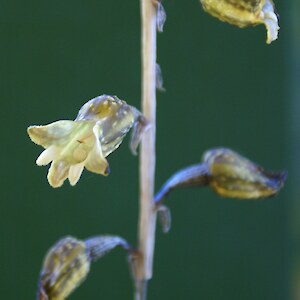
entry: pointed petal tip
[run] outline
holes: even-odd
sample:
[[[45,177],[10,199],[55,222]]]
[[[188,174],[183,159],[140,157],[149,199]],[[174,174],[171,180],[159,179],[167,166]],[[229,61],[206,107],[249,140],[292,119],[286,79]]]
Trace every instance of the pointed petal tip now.
[[[29,126],[27,129],[27,133],[29,136],[32,142],[34,142],[36,144],[40,145],[40,138],[42,133],[41,126]]]
[[[272,1],[271,0],[267,0],[266,3],[263,8],[261,14],[261,19],[265,26],[267,31],[267,38],[266,43],[270,44],[278,38],[278,32],[280,28],[278,24],[278,16],[275,12],[274,9],[274,5]]]
[[[286,171],[279,172],[273,173],[267,172],[265,171],[261,173],[265,174],[264,175],[270,178],[270,187],[276,192],[274,193],[278,193],[279,191],[284,185],[286,181],[288,176],[288,172]]]
[[[50,168],[49,169],[47,177],[49,183],[51,187],[56,188],[58,188],[62,186],[64,182],[68,177],[69,171],[69,165],[68,165],[63,162],[59,162],[53,161]]]
[[[62,186],[63,184],[63,182],[58,182],[48,177],[47,177],[49,185],[53,188],[58,188]]]
[[[79,163],[81,164],[74,165],[70,167],[68,177],[69,181],[71,185],[71,186],[75,186],[79,180],[83,171],[84,167],[84,163]]]
[[[281,179],[281,180],[284,184],[288,177],[288,171],[284,170],[286,171],[283,171],[279,173],[281,175],[279,175]]]
[[[53,145],[42,152],[36,160],[36,164],[39,166],[43,166],[47,165],[53,160],[54,160],[58,153],[58,150]]]
[[[137,149],[145,133],[151,128],[151,124],[150,123],[144,116],[139,113],[139,114],[133,126],[130,141],[130,150],[133,155],[137,155]]]
[[[106,176],[108,176],[110,173],[110,171],[111,173],[110,168],[108,164],[105,170],[103,175]]]

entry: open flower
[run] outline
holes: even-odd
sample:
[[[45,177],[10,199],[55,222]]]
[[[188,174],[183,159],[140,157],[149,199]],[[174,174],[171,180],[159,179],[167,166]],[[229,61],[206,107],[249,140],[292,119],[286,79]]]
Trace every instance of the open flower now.
[[[32,141],[37,144],[45,148],[36,161],[38,166],[46,165],[52,162],[48,174],[48,178],[49,184],[53,187],[60,187],[67,178],[72,186],[78,182],[84,168],[94,173],[105,175],[109,175],[109,165],[106,158],[113,151],[118,148],[126,134],[132,127],[134,128],[131,140],[131,151],[136,154],[136,148],[140,140],[141,136],[148,124],[140,112],[135,108],[114,96],[102,95],[91,100],[83,105],[74,121],[68,120],[63,120],[55,122],[45,126],[30,126],[27,131]]]

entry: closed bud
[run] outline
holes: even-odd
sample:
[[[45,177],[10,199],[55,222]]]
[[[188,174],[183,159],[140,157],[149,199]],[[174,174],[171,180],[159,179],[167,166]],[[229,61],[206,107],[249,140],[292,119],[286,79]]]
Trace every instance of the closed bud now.
[[[71,237],[66,237],[61,240],[51,248],[45,258],[40,277],[39,284],[38,295],[37,300],[62,300],[69,296],[72,291],[85,279],[90,269],[90,261],[86,251],[85,243]]]
[[[190,166],[176,172],[169,178],[156,195],[154,200],[158,209],[159,209],[166,198],[172,191],[183,188],[202,187],[210,186],[218,195],[222,197],[242,199],[260,199],[269,197],[277,194],[283,186],[287,177],[287,172],[269,172],[235,152],[229,149],[223,148],[209,150],[205,153],[202,163]],[[164,222],[166,211],[162,210],[162,224]]]
[[[97,260],[119,245],[122,248],[130,255],[136,251],[121,237],[105,235],[95,237],[82,241],[76,239],[72,237],[66,237],[57,242],[49,251],[45,258],[40,277],[38,287],[37,300],[64,300],[84,281],[89,272],[91,263]]]
[[[282,172],[274,173],[265,171],[264,169],[233,151],[229,149],[220,148],[208,151],[204,155],[204,162],[207,164],[209,176],[209,183],[213,190],[220,196],[225,197],[243,199],[253,199],[266,198],[277,194],[283,186],[287,176],[287,172]]]
[[[222,21],[227,22],[238,27],[242,28],[250,26],[255,26],[260,24],[264,24],[267,30],[267,43],[269,44],[273,41],[277,39],[279,27],[278,24],[278,18],[274,10],[274,4],[272,0],[200,0],[205,11]]]

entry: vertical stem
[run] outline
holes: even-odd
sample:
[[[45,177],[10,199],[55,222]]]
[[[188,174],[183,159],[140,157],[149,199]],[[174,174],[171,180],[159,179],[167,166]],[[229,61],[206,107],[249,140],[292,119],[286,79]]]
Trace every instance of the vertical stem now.
[[[140,165],[140,204],[139,227],[139,248],[141,255],[137,263],[137,267],[136,271],[137,281],[136,300],[145,300],[147,291],[147,282],[152,276],[153,260],[155,240],[156,214],[154,202],[155,164],[155,145],[156,123],[156,8],[153,0],[141,0],[142,48],[142,111],[144,115],[151,124],[151,128],[147,131],[142,140],[141,146]]]

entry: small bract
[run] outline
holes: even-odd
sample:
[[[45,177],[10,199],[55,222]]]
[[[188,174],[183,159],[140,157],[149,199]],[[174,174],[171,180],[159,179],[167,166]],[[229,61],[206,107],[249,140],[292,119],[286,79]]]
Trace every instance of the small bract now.
[[[32,141],[37,144],[45,148],[36,161],[38,166],[46,165],[52,162],[48,174],[48,180],[50,185],[55,188],[62,186],[63,182],[68,178],[71,185],[75,185],[78,181],[83,171],[84,167],[91,172],[104,175],[109,175],[109,165],[106,158],[113,151],[118,148],[126,134],[132,127],[134,128],[130,143],[132,152],[136,155],[136,148],[138,145],[142,134],[148,126],[147,122],[140,112],[134,107],[119,99],[115,96],[103,95],[90,100],[83,105],[74,121],[68,120],[57,121],[48,125],[42,126],[30,126],[27,131]]]

